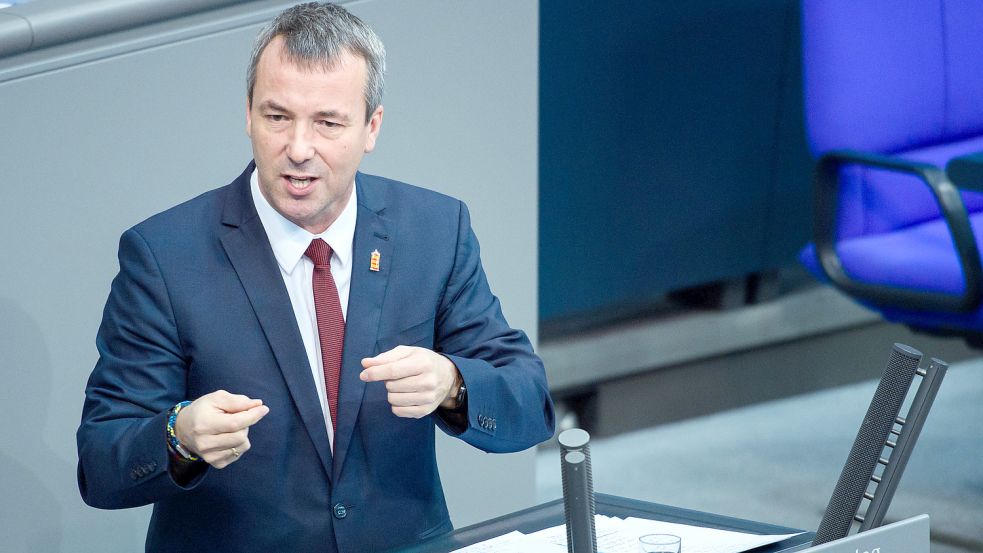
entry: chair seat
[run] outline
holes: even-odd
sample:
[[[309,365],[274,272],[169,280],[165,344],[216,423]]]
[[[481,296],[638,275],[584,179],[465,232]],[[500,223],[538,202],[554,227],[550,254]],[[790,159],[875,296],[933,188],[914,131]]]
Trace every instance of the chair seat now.
[[[963,275],[947,228],[943,220],[935,220],[896,231],[851,238],[838,242],[837,250],[846,272],[858,281],[924,291],[958,294],[964,290]],[[917,326],[942,327],[980,326],[983,322],[983,309],[970,313],[953,314],[924,312],[891,308],[865,303],[869,307],[882,313],[887,319]],[[814,246],[810,244],[800,252],[800,260],[818,279],[828,282],[819,265]],[[970,214],[970,219],[977,242],[983,248],[983,213]]]

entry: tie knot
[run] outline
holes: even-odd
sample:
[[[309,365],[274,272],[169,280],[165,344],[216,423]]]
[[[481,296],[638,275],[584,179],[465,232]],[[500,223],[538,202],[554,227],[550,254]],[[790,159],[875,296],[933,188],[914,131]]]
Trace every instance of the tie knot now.
[[[315,238],[310,244],[304,254],[314,262],[315,268],[330,269],[330,260],[332,252],[331,248],[323,239]]]

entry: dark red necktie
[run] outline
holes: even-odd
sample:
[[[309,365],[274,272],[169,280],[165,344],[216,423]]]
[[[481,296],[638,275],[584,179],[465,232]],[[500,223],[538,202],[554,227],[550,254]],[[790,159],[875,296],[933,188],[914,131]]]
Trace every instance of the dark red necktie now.
[[[314,262],[313,291],[325,386],[332,425],[336,431],[338,418],[337,414],[339,385],[345,329],[345,323],[337,288],[330,269],[331,248],[323,239],[315,238],[304,254]]]

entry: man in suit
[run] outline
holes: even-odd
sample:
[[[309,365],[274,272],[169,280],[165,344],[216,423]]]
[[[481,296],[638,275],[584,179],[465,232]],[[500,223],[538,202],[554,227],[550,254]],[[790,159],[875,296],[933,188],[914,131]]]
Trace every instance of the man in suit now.
[[[451,530],[435,461],[434,426],[487,452],[521,451],[551,437],[555,425],[542,364],[523,333],[508,326],[486,280],[465,205],[444,195],[357,171],[362,156],[373,149],[384,117],[381,98],[385,51],[371,28],[338,6],[311,2],[286,10],[259,34],[249,68],[246,123],[255,159],[235,181],[148,219],[123,233],[119,249],[120,272],[114,280],[96,342],[100,357],[90,377],[78,435],[80,491],[87,504],[108,509],[154,504],[146,548],[152,551],[378,551]]]

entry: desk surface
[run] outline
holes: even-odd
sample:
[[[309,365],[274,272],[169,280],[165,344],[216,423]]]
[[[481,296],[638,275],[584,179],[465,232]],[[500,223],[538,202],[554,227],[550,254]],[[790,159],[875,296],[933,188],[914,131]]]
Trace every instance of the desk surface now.
[[[516,530],[527,533],[562,524],[564,520],[562,498],[521,511],[457,530],[451,533],[436,537],[398,551],[402,553],[445,553]],[[795,529],[641,501],[603,494],[595,494],[596,513],[616,517],[636,517],[758,534],[788,534],[802,531]],[[813,533],[809,532],[769,545],[754,549],[754,553],[775,553],[799,547],[812,541]]]

